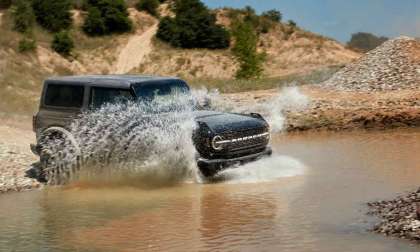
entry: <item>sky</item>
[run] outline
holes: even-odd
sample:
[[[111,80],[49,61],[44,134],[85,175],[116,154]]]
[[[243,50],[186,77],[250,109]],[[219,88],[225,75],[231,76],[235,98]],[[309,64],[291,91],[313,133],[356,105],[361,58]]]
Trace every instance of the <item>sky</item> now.
[[[343,42],[350,40],[352,33],[361,32],[369,32],[380,36],[395,37],[401,35],[405,35],[415,37],[420,37],[420,0],[202,0],[206,5],[212,8],[225,7],[225,6],[232,7],[241,8],[248,5],[254,8],[258,13],[270,9],[278,9],[283,15],[283,20],[293,19],[301,27],[307,30],[327,36]]]

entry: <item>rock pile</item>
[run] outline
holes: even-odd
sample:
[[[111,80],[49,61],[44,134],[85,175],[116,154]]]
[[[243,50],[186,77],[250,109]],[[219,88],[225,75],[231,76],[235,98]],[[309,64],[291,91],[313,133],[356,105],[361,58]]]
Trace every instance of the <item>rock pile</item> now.
[[[339,71],[321,85],[322,87],[350,91],[375,91],[390,90],[413,89],[420,89],[420,41],[409,37],[400,37],[387,41],[358,60],[348,65]]]
[[[374,227],[373,231],[386,235],[394,236],[415,241],[420,244],[420,218],[417,206],[420,205],[420,188],[415,192],[410,193],[404,196],[397,197],[396,199],[388,201],[379,201],[367,203],[370,209],[369,213],[383,219],[380,223]]]

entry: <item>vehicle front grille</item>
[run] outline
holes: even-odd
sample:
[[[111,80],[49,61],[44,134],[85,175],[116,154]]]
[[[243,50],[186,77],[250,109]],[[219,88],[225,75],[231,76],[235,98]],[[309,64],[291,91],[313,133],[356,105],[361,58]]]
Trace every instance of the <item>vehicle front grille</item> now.
[[[229,152],[233,152],[245,149],[256,148],[267,145],[269,140],[269,134],[266,128],[255,128],[251,129],[246,129],[246,130],[226,132],[220,135],[221,136],[226,147],[224,148]]]

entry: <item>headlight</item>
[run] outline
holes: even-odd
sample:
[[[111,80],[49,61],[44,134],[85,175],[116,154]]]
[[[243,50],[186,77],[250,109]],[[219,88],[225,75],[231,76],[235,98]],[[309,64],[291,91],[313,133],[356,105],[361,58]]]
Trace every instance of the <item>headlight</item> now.
[[[211,145],[213,149],[219,151],[223,149],[223,145],[222,141],[223,141],[222,137],[217,135],[218,136],[213,137],[212,142],[211,140]]]

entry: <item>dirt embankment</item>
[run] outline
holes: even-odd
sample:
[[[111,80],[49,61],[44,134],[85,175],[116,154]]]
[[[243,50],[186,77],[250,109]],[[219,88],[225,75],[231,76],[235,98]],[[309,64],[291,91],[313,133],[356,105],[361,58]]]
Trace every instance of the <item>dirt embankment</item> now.
[[[385,129],[401,127],[420,127],[420,90],[385,91],[372,93],[360,92],[353,92],[333,90],[328,90],[312,85],[309,85],[300,87],[300,92],[309,98],[309,105],[303,109],[287,109],[283,111],[286,117],[286,122],[285,131],[324,130],[334,130],[379,129]],[[227,94],[224,96],[238,106],[246,107],[248,103],[262,104],[274,99],[280,91],[274,89],[234,94]]]

